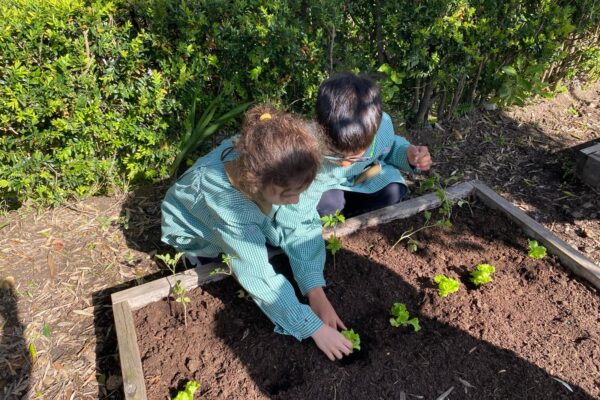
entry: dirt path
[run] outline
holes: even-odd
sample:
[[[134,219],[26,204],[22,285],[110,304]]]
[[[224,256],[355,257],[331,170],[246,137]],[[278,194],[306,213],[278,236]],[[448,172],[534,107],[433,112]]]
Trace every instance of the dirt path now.
[[[0,334],[0,398],[79,399],[122,398],[120,373],[110,305],[110,293],[152,278],[160,269],[153,260],[154,254],[167,251],[159,244],[160,222],[159,206],[166,187],[158,186],[124,195],[88,199],[51,210],[38,211],[24,208],[0,217]],[[459,174],[464,179],[480,178],[589,257],[600,263],[600,195],[582,184],[573,176],[569,148],[600,137],[600,83],[585,90],[576,90],[551,100],[502,112],[477,112],[436,129],[410,132],[409,138],[431,146],[436,163],[434,169],[442,175]],[[35,349],[35,361],[31,363],[28,348]]]

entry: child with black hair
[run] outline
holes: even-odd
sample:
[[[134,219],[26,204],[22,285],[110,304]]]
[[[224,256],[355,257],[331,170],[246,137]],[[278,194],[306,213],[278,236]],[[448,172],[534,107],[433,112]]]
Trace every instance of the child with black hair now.
[[[341,73],[333,76],[322,83],[318,91],[316,106],[317,121],[322,125],[324,133],[325,155],[325,162],[316,182],[325,182],[325,185],[312,185],[324,191],[317,207],[320,215],[329,215],[339,208],[347,217],[400,202],[407,192],[407,188],[401,172],[412,173],[429,170],[432,162],[428,147],[411,145],[406,139],[395,134],[390,116],[382,111],[382,104],[380,90],[375,82],[365,76],[360,76],[350,73]]]
[[[342,323],[332,326],[330,316],[331,305],[322,301],[324,281],[323,270],[325,255],[319,217],[314,207],[311,213],[302,216],[302,223],[298,224],[298,215],[291,213],[284,205],[298,203],[301,194],[314,179],[320,166],[321,156],[317,139],[306,122],[289,114],[281,113],[270,106],[254,106],[246,113],[241,134],[233,140],[226,140],[218,147],[197,161],[169,190],[162,204],[162,240],[185,254],[189,260],[202,262],[223,253],[232,257],[232,273],[254,301],[275,325],[276,332],[293,336],[299,340],[311,337],[322,351],[332,360],[351,353],[352,344],[338,332],[337,327],[345,328]],[[269,262],[267,244],[281,248],[288,256],[295,281],[303,295],[307,296],[309,304],[302,304],[296,296],[292,284],[281,274],[277,273]]]

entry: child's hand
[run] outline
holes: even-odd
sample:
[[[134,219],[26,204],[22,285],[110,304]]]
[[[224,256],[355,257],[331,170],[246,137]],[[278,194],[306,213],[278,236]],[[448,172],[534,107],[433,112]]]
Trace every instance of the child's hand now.
[[[338,332],[337,330],[327,325],[324,325],[311,336],[320,350],[324,352],[327,357],[334,362],[336,358],[340,359],[345,355],[349,355],[352,351],[352,343]]]
[[[320,319],[328,326],[335,329],[347,329],[344,323],[338,316],[333,307],[327,298],[322,288],[320,287],[312,290],[307,294],[311,308]]]
[[[411,145],[407,148],[406,152],[409,164],[421,170],[422,171],[426,171],[430,169],[432,162],[431,156],[429,152],[428,147],[424,146],[419,146]]]

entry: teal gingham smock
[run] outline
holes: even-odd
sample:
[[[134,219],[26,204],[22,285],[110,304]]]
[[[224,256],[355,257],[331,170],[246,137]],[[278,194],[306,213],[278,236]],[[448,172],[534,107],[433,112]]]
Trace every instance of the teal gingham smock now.
[[[333,189],[364,193],[373,193],[382,189],[392,182],[406,184],[401,172],[414,173],[414,169],[409,164],[406,151],[410,144],[406,139],[395,134],[391,118],[387,113],[383,113],[380,125],[376,133],[375,149],[372,159],[365,161],[353,163],[350,167],[342,167],[334,162],[323,160],[323,165],[316,178],[310,186],[308,190],[301,195],[299,203],[295,205],[287,205],[283,207],[290,213],[295,213],[300,216],[306,215],[316,208],[324,192]],[[354,181],[367,167],[371,165],[375,160],[383,167],[378,174],[355,186]],[[365,153],[370,154],[370,148]],[[320,246],[325,246],[321,241]]]
[[[232,140],[226,140],[221,145],[199,160],[179,178],[177,182],[169,189],[162,204],[162,241],[189,255],[208,257],[216,257],[221,253],[236,256],[231,265],[234,275],[253,300],[275,325],[275,332],[291,335],[300,340],[310,336],[324,324],[308,305],[300,303],[290,282],[282,275],[275,272],[268,258],[266,243],[279,247],[288,255],[295,279],[303,295],[314,288],[325,286],[323,271],[325,259],[321,224],[315,207],[309,215],[298,216],[293,210],[274,205],[270,216],[265,215],[258,206],[232,186],[226,174],[221,156],[226,149],[232,146]],[[225,162],[235,159],[238,155],[232,150],[226,157]]]

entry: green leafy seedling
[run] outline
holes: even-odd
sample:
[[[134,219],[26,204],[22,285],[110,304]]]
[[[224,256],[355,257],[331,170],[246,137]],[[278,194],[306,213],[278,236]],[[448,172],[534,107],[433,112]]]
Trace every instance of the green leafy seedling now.
[[[200,384],[195,380],[191,380],[186,383],[185,388],[184,390],[178,392],[174,398],[171,400],[193,400],[194,396],[194,393],[200,388]]]
[[[420,242],[415,239],[411,238],[409,238],[407,244],[407,246],[410,252],[412,253],[416,253],[418,249]]]
[[[337,225],[345,223],[345,217],[339,209],[334,212],[336,213],[321,217],[321,220],[324,228],[332,228],[334,233],[330,235],[327,241],[326,249],[330,251],[333,257],[334,270],[336,265],[336,253],[343,248],[341,241],[337,235],[336,229]]]
[[[528,240],[528,246],[529,250],[528,252],[528,256],[535,259],[541,259],[545,257],[547,253],[547,249],[543,246],[538,244],[537,240]]]
[[[450,228],[453,226],[452,217],[454,206],[457,205],[462,208],[466,204],[470,209],[470,203],[463,199],[456,201],[452,199],[448,191],[446,190],[448,186],[454,183],[460,178],[456,175],[444,178],[439,175],[435,174],[422,182],[417,192],[422,193],[429,191],[433,191],[440,202],[440,206],[437,212],[437,219],[433,218],[433,213],[427,210],[423,212],[424,220],[423,226],[416,229],[412,228],[402,233],[400,237],[391,247],[392,250],[401,242],[408,239],[407,245],[409,252],[416,252],[420,243],[413,237],[417,232],[434,227],[443,228]]]
[[[209,276],[213,277],[219,274],[232,276],[233,272],[232,265],[233,260],[237,259],[237,257],[232,255],[224,254],[222,256],[222,263],[226,265],[229,268],[226,270],[220,267],[215,268],[214,270],[209,273]]]
[[[393,327],[406,326],[412,326],[415,332],[417,332],[421,329],[419,321],[417,317],[410,318],[410,316],[405,304],[401,303],[394,303],[390,311],[390,315],[394,318],[390,318],[389,322]]]
[[[175,297],[175,301],[182,304],[184,311],[184,323],[187,328],[187,304],[191,302],[190,298],[186,296],[186,290],[182,283],[182,280],[176,279],[175,283],[172,289],[172,292]],[[155,257],[159,258],[164,263],[171,272],[173,277],[176,278],[176,266],[179,261],[184,254],[185,253],[177,253],[173,258],[170,254],[158,255]]]
[[[338,224],[342,224],[345,223],[345,216],[341,213],[340,209],[336,210],[334,214],[331,214],[327,216],[324,216],[320,218],[323,223],[323,227],[326,228],[333,228],[335,229]]]
[[[341,331],[341,334],[352,343],[352,348],[359,351],[361,350],[360,343],[361,343],[360,339],[360,335],[352,330],[354,329],[348,329],[350,330],[345,330]]]
[[[489,264],[478,264],[475,269],[475,270],[471,272],[471,276],[470,280],[474,285],[478,286],[489,283],[493,281],[492,275],[495,271],[495,267]]]
[[[329,250],[334,257],[337,252],[342,249],[342,245],[341,240],[337,237],[333,235],[331,235],[327,240],[327,244],[326,249]]]
[[[449,278],[443,275],[438,275],[434,277],[434,281],[438,284],[438,293],[440,297],[447,297],[451,293],[457,292],[460,286],[459,282],[451,278]]]

